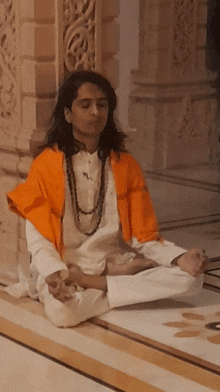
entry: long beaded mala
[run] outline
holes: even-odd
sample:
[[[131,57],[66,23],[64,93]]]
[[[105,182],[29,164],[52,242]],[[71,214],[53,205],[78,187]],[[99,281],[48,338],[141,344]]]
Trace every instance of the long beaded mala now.
[[[93,208],[89,211],[84,211],[79,205],[77,193],[76,182],[75,174],[73,169],[72,158],[71,156],[66,156],[67,178],[70,191],[71,197],[72,206],[74,215],[76,219],[76,225],[79,231],[88,236],[91,236],[97,231],[101,221],[104,201],[105,195],[105,165],[106,159],[102,159],[101,164],[101,170],[99,194],[96,202]],[[80,223],[80,213],[84,215],[88,215],[97,214],[97,220],[94,228],[89,232],[85,232],[81,230]]]

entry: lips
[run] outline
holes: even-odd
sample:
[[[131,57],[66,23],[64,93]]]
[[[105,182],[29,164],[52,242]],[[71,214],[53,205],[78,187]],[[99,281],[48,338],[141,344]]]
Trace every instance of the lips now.
[[[93,120],[89,122],[89,125],[100,125],[101,121],[100,123],[100,120]]]

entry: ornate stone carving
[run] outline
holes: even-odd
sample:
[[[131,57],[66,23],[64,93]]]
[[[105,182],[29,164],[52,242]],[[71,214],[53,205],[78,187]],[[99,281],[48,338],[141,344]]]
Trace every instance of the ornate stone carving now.
[[[196,29],[197,27],[195,23],[196,19],[196,15],[195,14],[197,6],[197,0],[175,0],[174,33],[174,45],[173,62],[174,68],[178,68],[185,74],[189,69],[192,70],[192,68],[195,52]]]
[[[98,0],[64,0],[64,61],[66,70],[70,72],[77,69],[95,69],[95,48],[97,5]]]
[[[16,41],[18,34],[16,27],[15,16],[15,1],[11,0],[0,0],[0,115],[2,122],[6,124],[17,117],[18,94],[17,71],[17,48],[18,46]]]

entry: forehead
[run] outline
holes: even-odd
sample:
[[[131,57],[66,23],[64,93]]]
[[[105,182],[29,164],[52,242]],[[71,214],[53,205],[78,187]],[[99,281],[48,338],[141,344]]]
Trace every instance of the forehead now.
[[[107,99],[106,95],[102,90],[101,88],[100,88],[96,85],[92,83],[86,82],[80,86],[78,90],[77,99],[87,99],[85,98],[92,99],[101,99],[99,98]]]

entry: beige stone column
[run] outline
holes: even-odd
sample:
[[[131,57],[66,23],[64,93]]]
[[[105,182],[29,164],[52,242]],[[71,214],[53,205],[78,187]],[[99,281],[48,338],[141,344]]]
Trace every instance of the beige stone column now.
[[[54,99],[58,81],[58,73],[57,60],[58,56],[57,45],[58,37],[56,27],[58,22],[57,17],[56,0],[12,0],[6,1],[2,0],[0,4],[1,28],[1,44],[0,52],[1,60],[0,64],[1,72],[0,99],[1,118],[0,147],[1,193],[1,228],[0,232],[1,240],[1,263],[0,274],[4,274],[4,278],[17,280],[18,276],[22,277],[29,262],[29,257],[26,247],[24,221],[11,213],[7,212],[4,198],[5,192],[12,189],[23,180],[29,169],[32,159],[29,146],[42,141],[47,126],[48,119],[54,104]],[[7,273],[7,266],[11,267]]]
[[[210,75],[205,68],[205,55],[207,4],[207,0],[140,0],[139,68],[132,73],[133,88],[130,95],[130,126],[137,129],[129,146],[140,161],[145,169],[152,170],[169,168],[181,164],[195,164],[203,162],[217,161],[215,148],[217,137],[214,124],[216,108],[215,89],[211,87],[211,81],[215,75]]]
[[[29,152],[29,143],[42,141],[54,103],[57,85],[57,35],[56,2],[53,0],[43,1],[45,0],[25,0],[20,2],[20,36],[21,70],[21,84],[22,98],[21,105],[22,127],[19,139],[19,148]]]
[[[15,175],[19,164],[19,157],[17,153],[17,146],[21,125],[21,94],[20,81],[19,30],[19,5],[17,1],[10,1],[1,1],[0,4],[0,96],[0,252],[1,256],[0,269],[0,279],[2,283],[17,282],[19,273],[17,261],[18,257],[18,240],[19,224],[18,219],[15,215],[7,213],[7,208],[5,200],[5,192],[11,189],[19,182]]]

